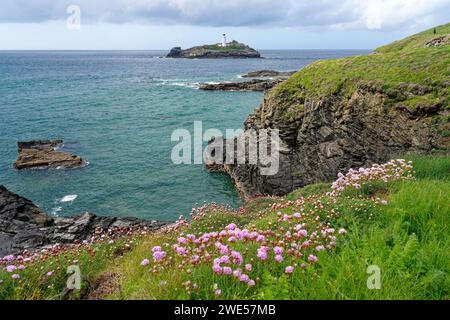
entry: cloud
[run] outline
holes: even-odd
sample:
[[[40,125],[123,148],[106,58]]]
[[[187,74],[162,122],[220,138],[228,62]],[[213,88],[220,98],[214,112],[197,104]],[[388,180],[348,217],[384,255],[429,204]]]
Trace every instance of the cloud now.
[[[68,6],[74,4],[80,6],[81,10],[83,23],[91,23],[104,22],[120,24],[125,23],[143,23],[157,25],[186,25],[223,27],[224,26],[236,27],[243,26],[256,27],[277,26],[334,29],[359,29],[382,30],[422,24],[427,25],[446,22],[445,12],[450,12],[450,0],[344,0],[340,1],[330,0],[285,0],[281,1],[267,0],[83,0],[2,0],[0,7],[0,22],[40,22],[52,20],[63,20],[68,18],[66,11]]]

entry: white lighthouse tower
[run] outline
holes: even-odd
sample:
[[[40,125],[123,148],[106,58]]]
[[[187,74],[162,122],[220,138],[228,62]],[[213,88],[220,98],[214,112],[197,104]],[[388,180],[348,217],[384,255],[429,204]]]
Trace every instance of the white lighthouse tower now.
[[[224,32],[222,35],[222,42],[221,46],[224,47],[228,46],[227,45],[227,40],[226,35]]]

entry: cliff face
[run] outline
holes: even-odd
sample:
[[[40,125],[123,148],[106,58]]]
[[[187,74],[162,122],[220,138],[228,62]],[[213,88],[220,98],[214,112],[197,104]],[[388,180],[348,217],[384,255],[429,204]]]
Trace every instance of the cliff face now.
[[[179,47],[172,48],[166,58],[182,58],[195,59],[204,58],[208,59],[221,58],[261,58],[260,53],[254,49],[244,44],[234,41],[229,43],[227,47],[222,47],[218,45],[209,45],[199,46],[188,49],[183,50]]]
[[[426,45],[443,36],[430,31],[424,35],[430,38],[422,45],[404,50],[396,46],[390,50],[384,47],[382,53],[331,61],[318,61],[295,74],[286,82],[281,84],[267,94],[262,105],[246,120],[245,129],[279,129],[281,139],[280,168],[278,174],[271,176],[261,175],[261,165],[216,165],[213,169],[227,172],[232,177],[243,194],[249,196],[260,194],[283,195],[308,184],[333,180],[339,172],[383,162],[393,157],[409,152],[425,153],[437,149],[449,150],[449,109],[450,83],[447,76],[450,63],[450,45],[444,42],[437,46]],[[450,32],[450,25],[436,28],[445,33]]]

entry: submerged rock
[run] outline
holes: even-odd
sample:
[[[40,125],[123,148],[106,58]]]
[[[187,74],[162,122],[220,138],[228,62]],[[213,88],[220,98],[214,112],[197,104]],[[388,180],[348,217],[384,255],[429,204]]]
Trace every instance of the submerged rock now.
[[[132,230],[138,230],[143,229],[151,231],[158,229],[168,224],[168,222],[150,221],[132,218],[106,217],[97,216],[91,213],[85,213],[79,216],[71,217],[57,217],[53,218],[49,216],[29,200],[18,195],[8,190],[4,186],[0,186],[0,257],[9,254],[18,254],[25,250],[34,250],[58,243],[70,244],[75,242],[90,241],[92,237],[100,233],[105,230],[111,230],[111,232],[120,234]]]
[[[57,168],[77,168],[85,166],[86,162],[81,158],[72,154],[55,150],[57,147],[63,144],[63,140],[36,140],[34,141],[18,142],[18,157],[14,164],[15,168],[20,169],[34,169]]]

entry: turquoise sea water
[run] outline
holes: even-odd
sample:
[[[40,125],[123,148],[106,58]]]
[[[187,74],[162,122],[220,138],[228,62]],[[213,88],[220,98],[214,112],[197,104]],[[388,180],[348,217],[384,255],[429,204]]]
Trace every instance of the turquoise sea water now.
[[[262,51],[266,59],[230,60],[225,59],[213,60],[160,59],[166,52],[146,51],[78,52],[22,52],[0,51],[0,184],[30,199],[47,212],[62,215],[72,215],[87,211],[102,215],[127,216],[164,220],[174,220],[181,214],[188,214],[191,208],[206,202],[224,203],[237,207],[242,203],[230,179],[226,175],[206,173],[202,165],[174,165],[171,161],[171,150],[177,144],[170,141],[173,130],[183,128],[193,131],[193,121],[203,121],[204,128],[231,129],[242,128],[246,116],[262,102],[263,93],[245,92],[204,92],[194,88],[198,82],[237,80],[242,73],[266,68],[282,71],[296,70],[318,59],[327,59],[367,53],[363,51]],[[73,170],[55,170],[17,171],[11,166],[17,155],[17,140],[64,139],[64,149],[85,158],[90,164],[85,168]],[[66,195],[78,195],[73,202],[60,202]]]

